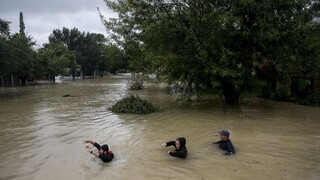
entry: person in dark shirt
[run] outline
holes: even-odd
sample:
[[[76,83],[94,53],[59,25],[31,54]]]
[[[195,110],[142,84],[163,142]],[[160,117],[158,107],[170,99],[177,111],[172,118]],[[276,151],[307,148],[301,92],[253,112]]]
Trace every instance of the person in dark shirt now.
[[[86,146],[87,153],[88,152],[92,154],[96,157],[100,158],[103,162],[109,162],[114,158],[114,154],[113,153],[110,149],[110,147],[106,144],[105,144],[101,146],[97,143],[91,140],[87,140],[83,142],[91,144],[99,150],[99,153],[95,153],[90,147],[91,146],[87,145]]]
[[[226,155],[230,155],[235,154],[235,150],[231,141],[229,138],[230,134],[229,131],[225,130],[222,130],[218,132],[220,134],[220,138],[221,140],[217,142],[213,142],[213,144],[219,144],[219,148],[223,150],[224,150],[228,151],[224,154]]]
[[[185,158],[187,155],[187,149],[185,145],[186,145],[186,139],[184,137],[180,137],[175,140],[177,141],[171,141],[164,143],[161,145],[162,147],[173,146],[175,147],[175,151],[168,151],[168,153],[169,155],[174,157]]]

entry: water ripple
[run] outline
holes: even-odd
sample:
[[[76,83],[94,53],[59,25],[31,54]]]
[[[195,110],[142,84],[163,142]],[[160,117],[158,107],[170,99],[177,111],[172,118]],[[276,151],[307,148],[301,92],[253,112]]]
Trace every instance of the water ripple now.
[[[320,109],[262,100],[254,100],[246,105],[228,106],[216,101],[209,99],[190,104],[177,104],[172,96],[167,94],[150,84],[146,84],[145,91],[131,92],[137,94],[157,105],[162,111],[146,115],[118,114],[111,113],[108,108],[127,94],[127,77],[120,76],[68,82],[47,86],[21,88],[22,94],[18,97],[4,100],[0,102],[0,136],[2,144],[0,148],[0,179],[106,179],[172,179],[311,179],[320,176],[320,165],[318,149],[320,140],[318,116]],[[91,139],[101,144],[109,144],[115,155],[115,159],[110,163],[104,163],[85,151],[83,140]],[[163,143],[181,136],[187,137],[188,158],[184,159],[173,158],[166,153],[174,147],[159,147]],[[237,151],[237,155],[229,157],[222,155],[224,152],[211,143],[220,139],[217,130],[228,129],[231,133],[231,138]],[[68,98],[62,97],[65,93],[75,96]]]

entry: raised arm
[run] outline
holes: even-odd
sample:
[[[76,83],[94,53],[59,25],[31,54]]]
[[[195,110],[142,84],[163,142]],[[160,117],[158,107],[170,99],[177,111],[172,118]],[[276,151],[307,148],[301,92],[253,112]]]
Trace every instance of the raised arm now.
[[[95,148],[96,147],[100,152],[101,146],[99,144],[94,141],[90,140],[86,140],[83,142],[88,143],[92,144]]]
[[[171,145],[175,146],[175,141],[170,141],[168,142],[164,143],[161,145],[162,147],[173,146]]]
[[[86,140],[83,142],[87,143],[91,143],[93,146],[95,143],[97,143],[91,140]]]

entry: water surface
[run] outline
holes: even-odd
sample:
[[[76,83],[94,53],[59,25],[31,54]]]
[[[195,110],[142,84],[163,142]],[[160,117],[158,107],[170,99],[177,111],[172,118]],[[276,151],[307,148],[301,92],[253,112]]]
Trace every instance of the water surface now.
[[[320,108],[256,99],[244,105],[232,106],[224,105],[209,97],[200,102],[187,104],[176,104],[174,96],[168,94],[160,87],[148,82],[144,91],[133,92],[159,107],[161,111],[147,115],[115,114],[109,111],[109,107],[128,93],[127,76],[112,76],[110,77],[73,81],[68,81],[47,85],[10,88],[5,89],[15,95],[0,99],[0,179],[103,179],[209,179],[224,180],[233,179],[254,180],[258,179],[275,180],[282,179],[286,180],[303,179],[318,180],[320,176]],[[102,144],[107,142],[115,154],[115,159],[110,163],[105,163],[89,154],[85,151],[83,141],[88,138]],[[179,159],[168,156],[167,151],[174,149],[169,147],[164,148],[159,146],[164,142],[174,139],[181,136],[187,137],[188,158],[184,159]],[[231,139],[238,154],[231,156],[224,156],[222,151],[210,143],[219,140],[217,130],[228,129],[231,133]],[[62,97],[68,93],[73,97]]]

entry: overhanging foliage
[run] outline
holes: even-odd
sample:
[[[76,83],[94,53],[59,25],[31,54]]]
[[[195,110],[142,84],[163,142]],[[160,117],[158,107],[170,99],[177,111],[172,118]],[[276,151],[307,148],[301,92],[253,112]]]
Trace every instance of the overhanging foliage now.
[[[105,0],[107,6],[119,14],[119,19],[103,19],[107,29],[114,33],[112,37],[123,47],[132,64],[137,65],[137,69],[146,69],[160,74],[166,78],[168,82],[179,81],[188,89],[185,93],[190,93],[190,97],[194,94],[198,94],[205,90],[216,89],[222,93],[227,103],[236,103],[242,93],[259,92],[268,85],[267,81],[258,75],[260,68],[266,65],[275,66],[278,73],[274,80],[287,84],[293,74],[302,74],[308,72],[315,72],[319,70],[319,50],[320,44],[318,40],[319,24],[314,24],[313,19],[319,15],[319,1],[311,0],[296,1],[292,0],[282,0],[278,1],[270,0],[263,1],[255,0],[228,0],[224,1],[218,0],[209,1],[203,0],[185,0],[181,1],[175,0],[125,0],[117,1]]]

